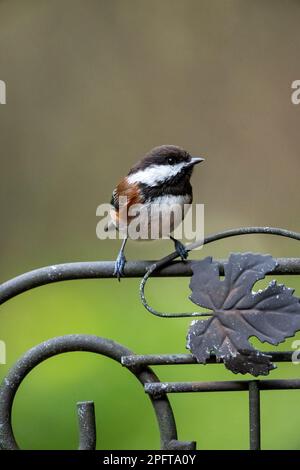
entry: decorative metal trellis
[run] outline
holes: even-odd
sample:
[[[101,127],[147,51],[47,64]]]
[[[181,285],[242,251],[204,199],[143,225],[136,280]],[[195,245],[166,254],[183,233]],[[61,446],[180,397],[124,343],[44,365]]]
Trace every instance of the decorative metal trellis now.
[[[194,317],[205,316],[208,320],[193,320],[189,334],[189,348],[193,354],[137,355],[118,343],[104,338],[88,335],[70,335],[54,338],[34,347],[22,356],[5,377],[0,388],[0,449],[19,449],[12,430],[11,416],[14,399],[20,385],[29,372],[42,362],[53,356],[72,351],[86,351],[106,356],[118,362],[137,377],[150,399],[155,412],[160,434],[161,448],[165,450],[193,450],[197,447],[195,441],[185,442],[178,440],[175,419],[168,397],[168,393],[246,391],[249,396],[249,425],[250,449],[260,449],[260,391],[267,390],[300,389],[300,379],[276,380],[254,379],[211,382],[161,382],[149,365],[176,365],[206,363],[215,364],[222,362],[235,373],[250,373],[255,376],[268,374],[273,367],[272,362],[291,362],[294,351],[279,352],[275,351],[261,353],[253,349],[247,342],[253,327],[258,332],[256,336],[276,345],[300,329],[300,300],[294,297],[291,289],[273,282],[261,293],[250,292],[254,283],[266,275],[300,275],[300,258],[283,258],[273,259],[270,255],[244,254],[233,254],[228,260],[213,261],[209,258],[196,262],[182,262],[174,261],[177,256],[175,252],[155,263],[143,261],[127,262],[125,269],[125,277],[143,277],[140,291],[142,303],[151,313],[163,317],[189,316]],[[4,283],[0,287],[0,304],[28,290],[50,283],[78,279],[113,278],[114,262],[82,262],[49,266],[29,272]],[[170,313],[158,312],[148,305],[144,292],[146,283],[150,276],[170,277],[191,276],[192,301],[212,310],[212,312]],[[95,449],[96,441],[95,410],[93,402],[82,402],[77,404],[79,425],[79,449]],[[282,229],[266,227],[250,227],[218,233],[206,238],[204,244],[232,236],[259,233],[283,236],[300,240],[300,234]],[[238,318],[247,321],[247,327],[241,328],[237,322]],[[195,243],[188,246],[189,252],[199,245]],[[225,275],[224,282],[218,278]],[[232,350],[232,343],[237,348]],[[223,333],[219,339],[218,332]],[[218,341],[225,337],[226,341]]]

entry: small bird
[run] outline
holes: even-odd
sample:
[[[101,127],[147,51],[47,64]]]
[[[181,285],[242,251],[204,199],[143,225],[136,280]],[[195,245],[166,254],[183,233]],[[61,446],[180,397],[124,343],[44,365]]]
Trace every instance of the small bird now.
[[[182,221],[185,215],[185,209],[192,203],[193,195],[190,180],[195,165],[206,160],[201,157],[193,157],[183,148],[173,145],[164,145],[154,148],[132,167],[127,175],[119,183],[114,190],[111,199],[112,210],[111,215],[111,221],[104,230],[108,231],[113,227],[119,230],[121,226],[127,228],[137,215],[130,212],[137,204],[140,209],[139,215],[144,211],[147,217],[139,217],[140,231],[144,233],[143,239],[153,239],[150,235],[154,232],[159,235],[153,238],[164,238],[168,236],[174,243],[176,251],[183,261],[187,258],[188,252],[182,243],[170,235],[173,231]],[[115,265],[114,274],[119,280],[124,274],[124,267],[126,263],[124,252],[125,246],[129,236],[126,231]],[[181,209],[173,212],[170,221],[170,213],[167,209],[172,211],[174,207]]]

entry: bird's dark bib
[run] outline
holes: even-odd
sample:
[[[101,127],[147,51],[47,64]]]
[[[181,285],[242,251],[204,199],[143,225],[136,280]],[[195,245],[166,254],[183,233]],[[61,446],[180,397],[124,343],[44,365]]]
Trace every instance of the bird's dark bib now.
[[[192,187],[189,180],[190,176],[185,174],[183,175],[179,175],[170,180],[155,186],[151,186],[141,183],[138,185],[145,200],[150,200],[155,199],[159,197],[171,195],[171,196],[190,195],[192,200]]]

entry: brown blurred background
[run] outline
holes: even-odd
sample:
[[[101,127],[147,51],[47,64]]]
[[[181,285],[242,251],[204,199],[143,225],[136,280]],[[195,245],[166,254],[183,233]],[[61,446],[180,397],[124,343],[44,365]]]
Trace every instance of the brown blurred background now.
[[[206,155],[206,164],[196,169],[193,177],[194,201],[205,203],[205,233],[241,226],[254,225],[278,226],[299,231],[300,107],[291,104],[291,82],[300,78],[299,55],[300,31],[300,2],[296,0],[110,0],[1,0],[0,5],[0,78],[7,84],[7,104],[0,107],[1,143],[0,201],[1,207],[0,253],[0,281],[39,266],[68,261],[114,259],[120,242],[99,241],[96,237],[96,207],[103,202],[109,202],[114,185],[136,160],[153,146],[167,143],[180,145],[196,155]],[[74,289],[68,293],[79,310],[77,321],[73,323],[72,305],[67,302],[68,318],[58,304],[53,304],[53,323],[48,325],[29,312],[47,309],[47,302],[57,294],[56,287],[44,289],[37,305],[34,297],[22,297],[27,301],[28,317],[16,337],[13,328],[21,320],[19,310],[25,311],[22,301],[3,308],[2,333],[10,348],[9,365],[30,346],[55,334],[94,331],[96,313],[90,318],[83,300],[80,308]],[[267,236],[251,236],[221,242],[196,253],[197,258],[207,253],[226,257],[231,250],[271,252],[275,256],[297,256],[296,242]],[[165,241],[152,244],[128,244],[127,257],[156,259],[172,251],[172,245]],[[105,333],[129,346],[156,352],[164,352],[158,339],[155,348],[150,337],[135,343],[137,335],[130,330],[125,338],[107,323]],[[133,296],[132,307],[142,311],[137,298],[137,284],[109,282],[111,295]],[[235,446],[237,434],[230,441],[221,445]],[[37,435],[27,446],[38,446]],[[101,284],[93,284],[95,297]],[[134,435],[124,446],[136,443]],[[142,327],[146,315],[139,313]],[[67,319],[61,327],[59,316]],[[95,333],[102,334],[102,330],[95,326]],[[217,446],[213,439],[206,445]],[[184,345],[182,328],[180,342]],[[20,434],[25,425],[20,422]],[[121,323],[123,313],[119,304]]]
[[[274,225],[299,230],[299,179],[300,107],[291,104],[291,82],[299,77],[298,57],[300,4],[296,1],[203,0],[199,1],[76,0],[0,1],[0,39],[1,79],[7,83],[7,105],[0,108],[2,170],[0,176],[2,230],[0,234],[2,279],[35,265],[60,261],[102,258],[104,253],[115,254],[118,246],[99,242],[95,235],[97,205],[110,200],[113,185],[143,153],[155,145],[170,143],[181,145],[196,154],[207,155],[207,162],[194,175],[195,200],[206,204],[206,232],[244,225]],[[290,253],[287,243],[258,237],[264,248],[269,242],[286,249],[282,255]],[[145,246],[129,246],[131,257],[142,257]],[[161,255],[171,247],[156,244],[146,250]]]

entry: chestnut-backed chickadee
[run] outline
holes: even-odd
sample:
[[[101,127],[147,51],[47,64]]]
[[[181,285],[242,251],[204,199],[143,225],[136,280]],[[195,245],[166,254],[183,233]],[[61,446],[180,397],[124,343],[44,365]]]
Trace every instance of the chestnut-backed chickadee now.
[[[186,151],[178,146],[170,145],[165,145],[154,148],[129,170],[128,175],[121,180],[113,192],[111,201],[112,207],[112,220],[105,230],[109,230],[112,226],[119,229],[122,224],[127,226],[136,217],[131,214],[131,209],[136,205],[147,210],[148,219],[140,218],[139,223],[143,225],[143,220],[147,220],[146,230],[148,234],[153,233],[153,227],[160,237],[165,237],[164,226],[165,219],[164,212],[167,207],[172,210],[175,205],[182,209],[170,223],[168,235],[174,242],[176,251],[182,259],[187,259],[187,251],[182,243],[174,238],[170,234],[183,219],[185,214],[184,207],[191,204],[193,196],[190,180],[194,165],[202,162],[205,158],[193,157]],[[124,237],[120,251],[116,260],[114,274],[119,279],[123,276],[126,260],[124,253],[126,242],[129,237],[128,231]],[[121,198],[125,203],[120,204]],[[161,224],[160,228],[155,226]]]

